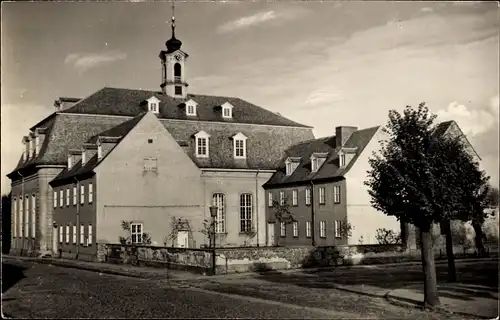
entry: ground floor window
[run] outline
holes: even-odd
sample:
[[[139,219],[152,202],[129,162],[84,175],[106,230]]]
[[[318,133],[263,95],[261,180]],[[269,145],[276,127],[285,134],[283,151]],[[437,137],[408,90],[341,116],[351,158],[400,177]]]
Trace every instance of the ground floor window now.
[[[131,239],[133,244],[135,244],[142,243],[143,235],[143,224],[141,223],[132,223],[130,227],[131,233]]]

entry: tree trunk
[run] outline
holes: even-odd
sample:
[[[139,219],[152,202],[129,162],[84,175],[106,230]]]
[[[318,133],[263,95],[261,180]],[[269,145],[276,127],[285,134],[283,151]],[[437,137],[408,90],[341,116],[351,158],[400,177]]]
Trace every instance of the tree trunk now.
[[[485,249],[483,241],[483,237],[482,224],[478,221],[474,221],[473,219],[472,225],[474,229],[475,233],[475,246],[480,257],[484,257],[485,255]]]
[[[419,228],[420,232],[420,243],[422,258],[422,265],[425,279],[424,280],[424,308],[432,308],[440,306],[440,302],[437,290],[436,268],[435,267],[433,250],[431,230],[431,226],[429,225],[423,228],[421,227]]]
[[[405,250],[408,249],[408,224],[406,223],[402,220],[400,220],[400,225],[401,233],[400,231],[401,244],[402,246]]]
[[[448,266],[448,281],[452,282],[456,282],[457,281],[457,277],[455,263],[455,259],[453,251],[453,242],[451,230],[451,222],[448,220],[442,222],[443,224],[446,241],[446,251]]]

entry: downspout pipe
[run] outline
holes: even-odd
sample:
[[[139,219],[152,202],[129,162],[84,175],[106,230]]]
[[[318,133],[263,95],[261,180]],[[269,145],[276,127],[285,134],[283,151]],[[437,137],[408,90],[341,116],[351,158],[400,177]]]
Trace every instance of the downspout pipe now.
[[[79,196],[77,197],[76,210],[76,228],[77,236],[76,251],[76,255],[75,259],[78,260],[79,254],[79,249],[81,241],[80,224],[80,203],[81,201],[80,196],[81,198],[80,190],[79,181],[75,175],[74,180],[77,185],[76,191]]]
[[[256,197],[255,195],[256,203],[255,205],[256,209],[255,208],[256,215],[256,237],[257,247],[259,247],[259,205],[258,196],[259,192],[258,185],[258,180],[259,170],[258,168],[256,173],[255,180],[255,191]]]
[[[314,196],[314,182],[312,181],[310,182],[311,188],[311,232],[312,246],[316,246],[315,233],[315,216],[314,203],[315,205]]]

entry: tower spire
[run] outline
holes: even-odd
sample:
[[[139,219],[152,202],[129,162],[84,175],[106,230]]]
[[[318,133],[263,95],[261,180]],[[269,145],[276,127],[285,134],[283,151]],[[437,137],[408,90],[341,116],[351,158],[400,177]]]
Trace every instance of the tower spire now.
[[[175,38],[175,4],[173,0],[172,3],[172,13],[171,26],[172,34],[171,39],[170,39],[166,42],[166,46],[168,50],[167,52],[173,52],[180,49],[182,42],[179,40]]]

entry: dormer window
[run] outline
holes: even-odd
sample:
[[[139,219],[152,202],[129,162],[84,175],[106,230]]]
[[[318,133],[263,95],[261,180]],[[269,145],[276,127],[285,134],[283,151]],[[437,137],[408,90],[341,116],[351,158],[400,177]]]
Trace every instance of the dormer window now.
[[[346,157],[345,153],[339,153],[339,165],[340,167],[345,166],[346,162]]]
[[[287,176],[292,174],[298,166],[300,162],[300,157],[289,157],[285,160],[286,168],[286,174]]]
[[[185,103],[186,111],[186,115],[192,116],[196,116],[196,109],[198,104],[193,100],[191,99]]]
[[[68,156],[68,162],[67,167],[68,165],[68,170],[70,170],[72,168],[73,164],[73,157],[70,153]]]
[[[198,157],[208,157],[209,155],[209,139],[210,135],[203,131],[201,131],[194,135],[195,137],[195,146],[196,150],[195,150],[197,158]]]
[[[160,100],[154,96],[153,96],[147,100],[148,110],[149,111],[153,113],[158,114],[159,112],[159,106]]]
[[[222,108],[222,114],[223,118],[232,118],[232,111],[233,107],[228,101],[221,106]]]
[[[245,159],[246,157],[246,143],[247,137],[241,133],[238,133],[232,137],[233,141],[234,158],[239,159]]]
[[[311,172],[317,172],[321,166],[322,166],[326,159],[327,154],[325,153],[314,153],[311,157]]]
[[[81,158],[82,166],[87,162],[86,152],[84,149],[82,152]]]

